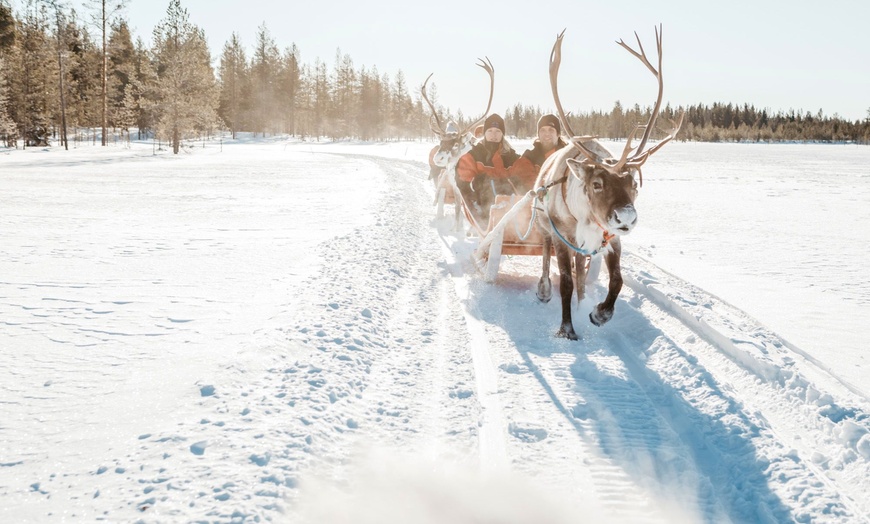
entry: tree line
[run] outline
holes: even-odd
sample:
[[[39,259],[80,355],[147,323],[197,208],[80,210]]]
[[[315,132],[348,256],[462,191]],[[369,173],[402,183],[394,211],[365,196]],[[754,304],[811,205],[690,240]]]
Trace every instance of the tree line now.
[[[783,142],[787,141],[840,143],[847,142],[870,144],[870,108],[864,121],[849,121],[835,115],[831,117],[825,115],[821,109],[815,114],[792,109],[775,113],[766,108],[758,108],[750,104],[715,103],[711,105],[700,104],[674,108],[667,106],[660,111],[658,127],[665,126],[666,119],[675,120],[684,112],[683,123],[677,139],[691,141],[720,142]],[[625,138],[637,122],[644,123],[649,119],[651,108],[637,105],[627,110],[617,100],[610,112],[596,111],[567,116],[575,133],[595,135],[616,139]],[[520,133],[528,133],[534,129],[535,114],[540,112],[516,105],[509,116]]]
[[[356,67],[351,57],[337,50],[331,66],[319,58],[312,63],[303,63],[297,45],[280,50],[265,24],[258,28],[250,58],[236,33],[226,42],[217,61],[212,59],[203,30],[193,24],[179,0],[170,0],[165,16],[154,29],[150,43],[134,39],[122,14],[125,0],[91,0],[84,18],[60,0],[25,0],[20,13],[14,13],[8,0],[0,0],[0,140],[8,147],[58,145],[68,146],[70,138],[107,144],[110,136],[129,139],[133,129],[140,138],[153,136],[169,143],[176,154],[185,139],[212,136],[222,131],[296,136],[388,140],[431,137],[427,108],[420,97],[418,85],[409,86],[401,70],[392,75],[379,72],[377,67]],[[870,109],[864,122],[800,111],[776,112],[750,105],[716,104],[662,109],[660,123],[686,112],[679,139],[703,141],[810,141],[870,143]],[[617,139],[626,137],[636,123],[647,121],[651,107],[624,108],[618,101],[610,111],[577,111],[568,116],[575,132]],[[534,136],[541,108],[517,104],[503,111],[508,134],[523,138]],[[443,121],[453,118],[461,127],[470,124],[470,118],[437,104],[437,87],[431,84],[427,90]]]
[[[170,0],[166,15],[155,28],[149,45],[140,38],[134,43],[127,22],[108,7],[121,5],[103,0],[92,0],[93,10],[86,21],[58,0],[26,0],[20,14],[14,13],[8,2],[0,0],[0,140],[15,148],[19,141],[26,147],[68,143],[69,138],[105,143],[107,135],[128,136],[131,130],[140,138],[152,135],[171,144],[176,153],[185,139],[214,135],[220,131],[272,134],[285,133],[305,137],[356,137],[369,140],[416,138],[429,133],[421,99],[408,86],[401,70],[392,76],[375,68],[355,67],[350,56],[337,51],[332,67],[318,58],[313,64],[302,63],[296,45],[280,50],[265,24],[259,28],[250,58],[236,33],[231,36],[214,66],[203,31],[191,22],[179,0]],[[99,21],[108,19],[110,25],[101,27]]]

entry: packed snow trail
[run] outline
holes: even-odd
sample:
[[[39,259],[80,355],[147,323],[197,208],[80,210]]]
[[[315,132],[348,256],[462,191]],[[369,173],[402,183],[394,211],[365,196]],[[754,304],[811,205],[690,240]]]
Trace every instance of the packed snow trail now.
[[[867,461],[858,445],[867,423],[863,399],[834,384],[834,388],[851,406],[842,408],[824,392],[803,399],[808,411],[831,404],[837,413],[850,413],[842,428],[817,427],[819,442],[842,433],[851,434],[839,452],[838,463],[819,469],[819,451],[804,455],[784,436],[770,427],[769,418],[793,419],[794,413],[780,414],[776,403],[767,404],[773,415],[746,408],[743,397],[718,375],[720,369],[701,366],[692,351],[705,340],[728,336],[754,344],[769,344],[772,334],[758,334],[759,326],[748,325],[749,332],[720,334],[708,325],[727,324],[731,317],[720,315],[688,330],[678,310],[664,311],[664,326],[641,311],[662,298],[636,280],[619,302],[628,306],[621,319],[600,330],[584,325],[582,341],[576,344],[551,338],[550,326],[558,316],[553,304],[537,304],[533,297],[535,262],[517,260],[521,275],[507,273],[491,286],[479,281],[467,259],[474,242],[449,233],[449,219],[436,223],[445,246],[444,253],[464,320],[451,327],[465,333],[476,379],[476,398],[480,411],[478,450],[484,467],[506,459],[513,470],[534,479],[555,494],[581,497],[585,504],[617,519],[783,522],[828,514],[833,521],[867,518],[860,493],[866,487]],[[794,380],[779,394],[796,398],[794,374],[785,362],[754,366],[743,364],[744,372]],[[713,349],[728,357],[720,365],[725,368],[740,359],[721,343]],[[646,261],[636,260],[647,271],[630,275],[666,275]],[[703,293],[677,280],[677,296]],[[563,452],[556,458],[535,448],[553,446]],[[384,169],[401,170],[401,163],[384,162]],[[409,179],[419,178],[412,166],[403,168]],[[577,316],[584,320],[590,306],[584,303]],[[795,423],[819,425],[813,416]],[[390,176],[398,189],[402,177]],[[404,241],[397,236],[392,240],[397,248]],[[418,205],[423,210],[428,199],[424,197]],[[675,339],[674,325],[683,331]]]
[[[500,518],[503,522],[870,522],[870,408],[861,390],[734,307],[629,251],[624,256],[625,285],[612,321],[600,329],[586,321],[590,309],[606,292],[601,282],[589,286],[589,298],[574,308],[579,342],[553,338],[560,316],[558,301],[542,304],[534,297],[541,259],[505,256],[493,284],[482,282],[469,258],[477,240],[451,231],[450,217],[437,221],[425,163],[358,155],[287,152],[285,166],[253,163],[252,169],[275,169],[264,196],[256,178],[213,181],[207,169],[173,186],[177,201],[152,194],[147,201],[161,213],[160,239],[145,232],[113,243],[145,272],[135,288],[107,287],[119,296],[106,302],[95,285],[42,288],[38,281],[8,289],[1,306],[17,315],[3,319],[23,343],[54,334],[40,329],[52,321],[64,326],[99,371],[71,385],[83,389],[91,376],[95,406],[112,406],[104,390],[124,381],[117,370],[137,366],[152,376],[165,375],[166,392],[159,381],[141,382],[112,416],[119,423],[96,440],[112,444],[95,457],[50,449],[65,441],[55,434],[0,462],[0,488],[17,520],[230,521],[385,522],[466,522]],[[57,394],[70,384],[45,384],[46,400],[15,381],[22,393],[6,411],[21,426],[33,411],[57,420],[84,408]],[[279,226],[255,227],[264,202],[272,213],[308,224],[314,235],[296,248]],[[161,353],[151,352],[147,303],[126,304],[123,296],[148,299],[166,310]],[[41,361],[39,370],[22,367],[29,381],[78,362],[69,349]],[[120,334],[94,333],[106,317],[141,351],[104,356]],[[359,212],[360,224],[318,237],[325,220]],[[160,303],[149,280],[175,283],[170,303]],[[22,450],[28,441],[4,423],[0,437]],[[152,220],[151,210],[130,209],[125,221]],[[360,193],[358,198],[336,197],[345,208],[335,209],[329,190]],[[110,198],[113,209],[126,206],[124,193],[103,197],[96,188],[93,198]],[[83,266],[95,263],[82,252],[59,251]],[[137,336],[118,313],[131,314],[144,328]],[[69,430],[87,441],[83,426],[101,427],[97,418]],[[68,242],[78,239],[94,222],[86,216]],[[210,272],[220,259],[235,269],[226,275]],[[183,257],[159,271],[143,263]],[[216,338],[218,324],[232,322],[232,336]],[[208,209],[226,209],[224,187],[233,194],[226,216]],[[96,263],[112,260],[95,243]],[[294,199],[300,184],[319,188]],[[214,163],[223,167],[236,158],[215,156]],[[125,406],[144,411],[139,418],[119,409]],[[94,306],[112,303],[119,313]],[[187,403],[169,409],[180,395]]]

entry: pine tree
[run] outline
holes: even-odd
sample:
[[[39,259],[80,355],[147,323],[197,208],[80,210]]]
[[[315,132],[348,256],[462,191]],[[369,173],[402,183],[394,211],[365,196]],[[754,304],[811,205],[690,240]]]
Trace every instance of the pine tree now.
[[[101,87],[100,78],[101,58],[99,50],[83,27],[79,25],[73,11],[64,30],[66,45],[67,66],[65,75],[70,104],[67,114],[68,120],[74,129],[80,126],[93,130],[92,140],[96,140],[96,128],[100,127],[101,115]]]
[[[108,44],[108,61],[109,65],[108,92],[108,124],[114,128],[119,128],[129,133],[129,128],[135,124],[135,87],[131,85],[135,78],[135,50],[129,29],[125,20],[120,20],[112,29]]]
[[[13,78],[13,89],[20,92],[22,107],[19,124],[22,128],[26,146],[47,146],[51,127],[51,112],[56,91],[56,83],[55,62],[52,55],[52,45],[48,42],[47,17],[46,9],[40,9],[33,0],[27,0],[24,18],[21,22],[19,43],[21,76]]]
[[[58,68],[57,72],[59,105],[60,115],[60,140],[66,150],[69,150],[67,134],[67,117],[66,94],[67,88],[65,80],[65,61],[66,49],[65,29],[67,24],[63,6],[56,0],[47,0],[47,4],[51,7],[54,12],[55,26],[55,46]]]
[[[352,124],[357,120],[357,79],[352,60],[348,54],[342,55],[339,48],[336,53],[332,85],[332,103],[330,112],[332,117],[332,136],[337,137],[349,137],[355,134]]]
[[[166,18],[162,20],[154,31],[154,50],[157,66],[156,96],[152,100],[157,103],[151,107],[156,111],[158,134],[168,138],[175,154],[179,153],[182,138],[196,131],[205,132],[217,123],[218,92],[210,62],[210,57],[204,33],[190,22],[187,10],[181,7],[180,0],[170,0]]]
[[[91,9],[93,22],[96,27],[101,38],[101,52],[100,57],[101,67],[100,72],[101,92],[100,97],[101,111],[102,145],[107,147],[108,143],[109,103],[109,68],[108,31],[118,14],[125,6],[127,0],[87,0]]]
[[[0,140],[8,147],[16,147],[17,141],[17,127],[10,111],[9,107],[11,100],[11,87],[8,79],[12,77],[11,73],[14,57],[17,52],[15,45],[15,21],[10,7],[4,4],[0,4]]]
[[[9,88],[6,80],[7,76],[3,57],[0,55],[0,141],[7,147],[15,147],[17,134],[15,124],[8,112],[8,94]]]
[[[158,104],[154,98],[157,92],[157,84],[158,80],[157,73],[152,63],[150,53],[141,38],[137,38],[134,56],[133,73],[134,77],[128,85],[128,92],[124,94],[132,99],[125,104],[131,109],[140,140],[148,131],[156,128],[157,117],[155,108]]]
[[[283,131],[294,135],[297,133],[296,126],[298,98],[301,85],[301,70],[299,60],[299,51],[294,43],[290,48],[285,49],[281,60],[276,97],[276,112],[281,118],[281,126]]]
[[[280,54],[274,40],[265,24],[262,24],[258,29],[255,47],[251,65],[252,97],[255,119],[255,129],[261,131],[264,137],[267,132],[275,132],[277,128],[274,108],[275,104]]]
[[[414,106],[407,89],[403,72],[399,70],[395,78],[392,91],[392,101],[391,126],[397,138],[406,138],[416,135],[414,122],[416,121],[415,115]]]
[[[331,122],[329,119],[329,111],[332,105],[330,94],[330,82],[326,64],[318,58],[315,62],[312,81],[312,90],[313,98],[312,102],[313,134],[319,138],[331,130]]]
[[[218,113],[224,124],[228,126],[234,140],[241,124],[240,107],[242,86],[248,70],[245,54],[237,33],[234,32],[224,47],[219,68],[220,88],[219,106]]]

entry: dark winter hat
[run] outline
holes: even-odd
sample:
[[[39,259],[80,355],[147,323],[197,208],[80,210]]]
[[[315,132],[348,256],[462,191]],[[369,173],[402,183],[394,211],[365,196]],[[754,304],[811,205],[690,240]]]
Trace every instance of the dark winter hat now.
[[[549,126],[554,127],[558,134],[562,133],[559,119],[555,115],[551,114],[546,114],[541,116],[537,124],[537,130],[545,126]]]
[[[505,124],[503,118],[499,115],[494,113],[487,117],[484,124],[484,129],[487,130],[493,127],[497,128],[503,132],[501,133],[505,133]]]

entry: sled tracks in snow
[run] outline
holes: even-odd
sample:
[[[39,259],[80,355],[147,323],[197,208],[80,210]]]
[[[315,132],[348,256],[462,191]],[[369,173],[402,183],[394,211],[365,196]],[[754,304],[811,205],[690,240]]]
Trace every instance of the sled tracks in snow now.
[[[734,520],[793,521],[870,522],[870,503],[865,495],[870,489],[870,403],[864,393],[801,350],[769,331],[742,311],[664,271],[639,256],[628,255],[623,274],[633,296],[626,296],[633,314],[639,313],[649,322],[655,336],[644,352],[631,355],[629,350],[645,346],[652,336],[634,332],[619,335],[615,348],[636,371],[639,385],[654,392],[660,385],[668,388],[671,401],[664,404],[663,416],[675,427],[688,428],[689,442],[701,444],[693,448],[696,462],[704,469],[714,487],[723,492],[719,500],[733,503],[728,513]],[[735,496],[737,485],[752,496]],[[740,467],[729,472],[728,466]]]
[[[497,394],[489,401],[500,410],[488,432],[503,435],[505,459],[512,469],[529,473],[551,488],[586,504],[590,511],[619,521],[760,522],[870,522],[870,505],[864,496],[870,489],[870,405],[863,392],[729,304],[671,275],[641,257],[626,254],[622,273],[626,283],[613,320],[601,329],[585,321],[591,305],[605,290],[595,284],[590,298],[574,310],[581,341],[571,342],[553,338],[558,318],[558,305],[538,303],[533,297],[538,265],[514,258],[493,286],[478,281],[469,265],[464,275],[454,274],[467,326],[480,333],[470,351],[487,354],[475,357],[475,373],[495,374]],[[471,248],[444,230],[445,255],[460,261]],[[556,445],[562,453],[545,449]]]

